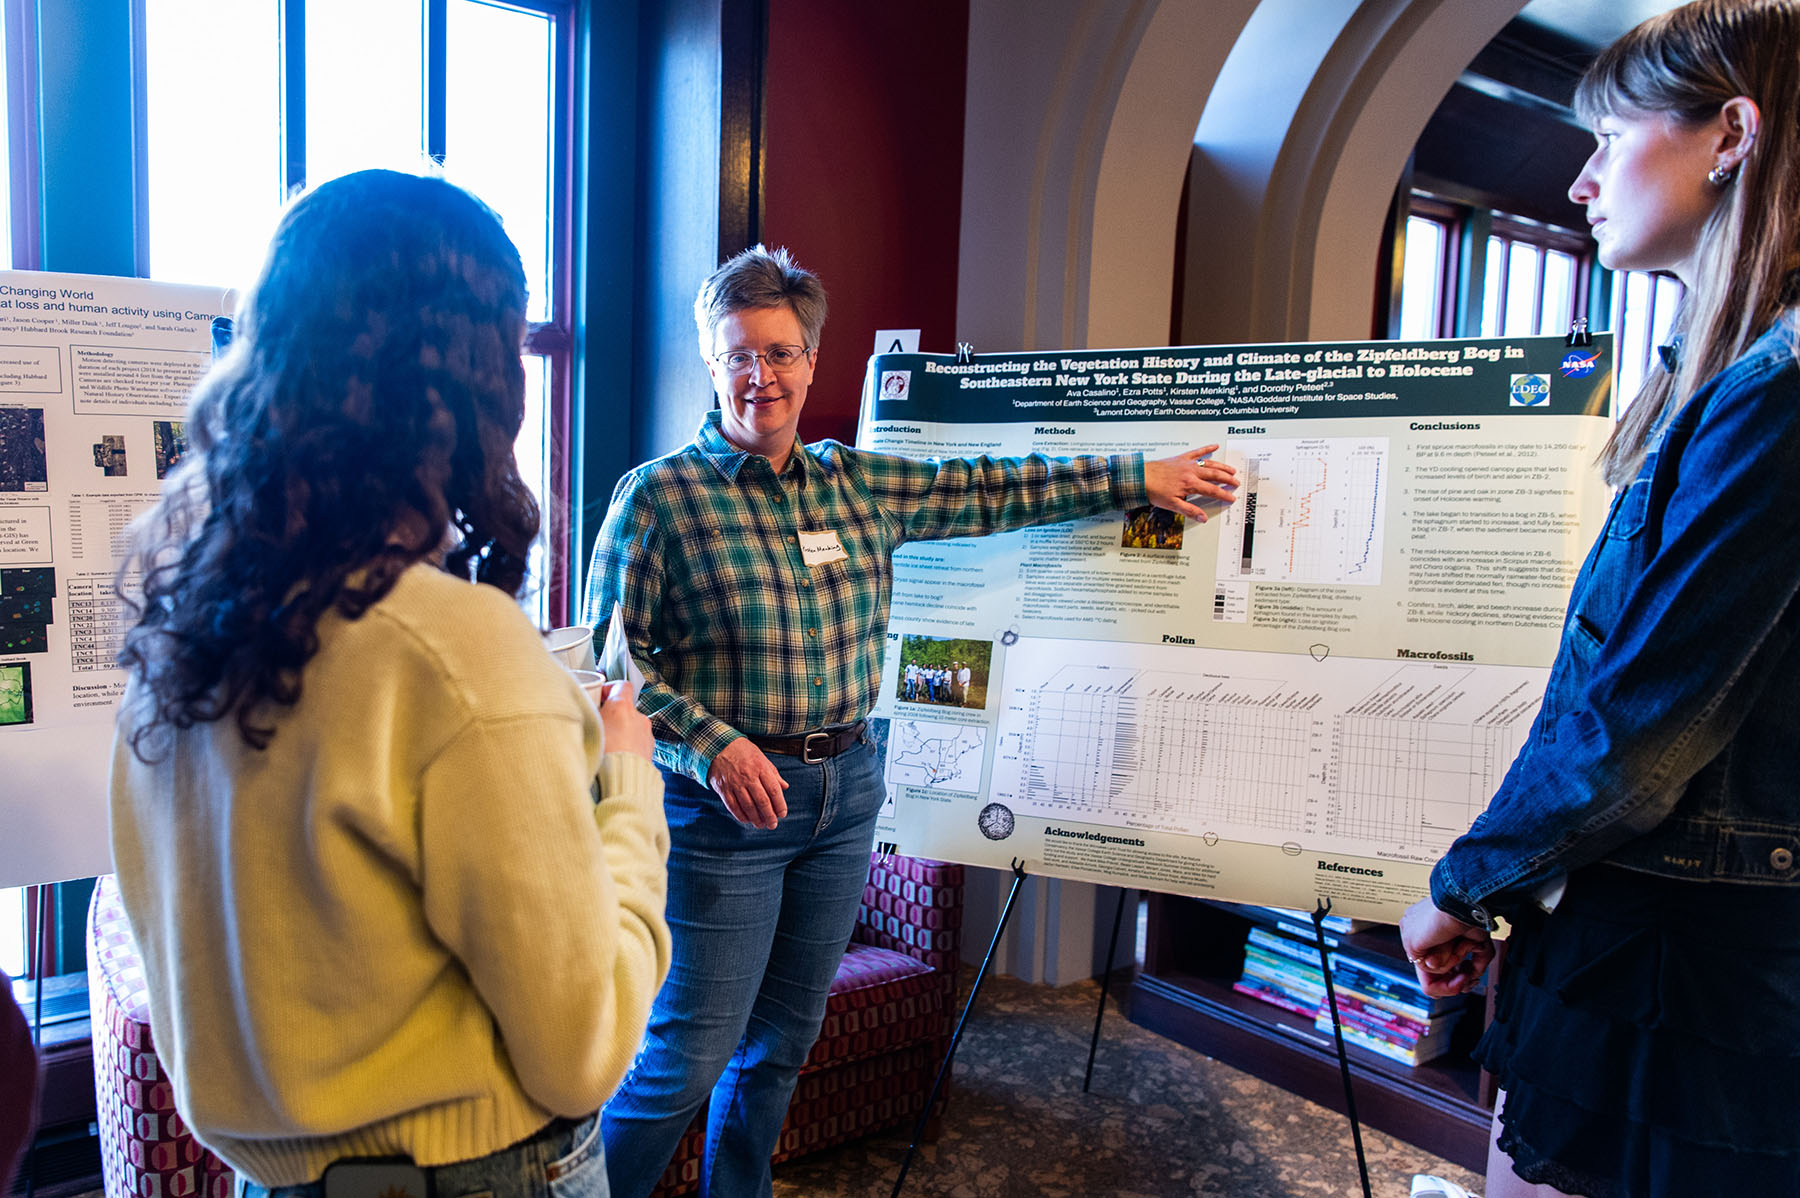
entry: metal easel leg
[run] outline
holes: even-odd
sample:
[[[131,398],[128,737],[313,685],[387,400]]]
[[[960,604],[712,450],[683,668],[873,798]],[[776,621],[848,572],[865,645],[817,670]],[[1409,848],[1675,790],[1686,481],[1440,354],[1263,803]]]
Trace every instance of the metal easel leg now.
[[[898,1198],[937,1096],[951,1068],[956,1050],[1000,938],[1007,927],[1018,891],[1026,875],[1022,862],[1015,858],[1012,863],[1013,881],[997,927],[972,986],[948,1049],[915,1125],[909,1146],[904,1156],[890,1198]]]
[[[1083,1093],[1089,1092],[1093,1068],[1099,1040],[1109,984],[1115,958],[1127,890],[1122,887],[1119,892],[1114,921],[1106,957],[1106,962],[1084,1078]]]
[[[1330,910],[1330,899],[1322,899],[1312,914],[1328,1005],[1331,1016],[1339,1065],[1344,1088],[1346,1113],[1351,1125],[1356,1158],[1364,1198],[1371,1198],[1370,1181],[1355,1106],[1350,1068],[1332,980],[1332,973],[1323,930],[1323,920]]]

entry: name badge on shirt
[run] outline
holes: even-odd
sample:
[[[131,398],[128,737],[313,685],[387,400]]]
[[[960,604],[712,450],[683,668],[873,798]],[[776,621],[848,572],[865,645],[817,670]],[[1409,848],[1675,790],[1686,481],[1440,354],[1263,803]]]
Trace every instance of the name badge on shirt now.
[[[798,538],[804,562],[810,568],[838,561],[847,560],[847,555],[834,530],[812,532],[799,531]]]

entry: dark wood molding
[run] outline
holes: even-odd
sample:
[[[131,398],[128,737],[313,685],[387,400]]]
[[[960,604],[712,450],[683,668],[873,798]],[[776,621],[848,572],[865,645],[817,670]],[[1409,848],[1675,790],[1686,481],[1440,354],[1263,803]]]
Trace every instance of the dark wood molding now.
[[[447,0],[427,0],[424,6],[425,22],[425,153],[434,162],[442,166],[447,150],[447,129],[448,15]]]
[[[1254,1000],[1233,1001],[1229,987],[1201,980],[1144,975],[1130,989],[1130,1021],[1332,1110],[1343,1111],[1343,1085],[1331,1038],[1249,1009]],[[1400,1076],[1369,1054],[1350,1049],[1359,1120],[1477,1172],[1484,1168],[1491,1116],[1474,1095],[1463,1096]]]
[[[40,1127],[47,1130],[70,1124],[86,1124],[95,1118],[96,1104],[94,1080],[94,1060],[90,1041],[84,1039],[42,1049],[42,1084],[39,1114]]]
[[[719,35],[720,73],[719,221],[718,256],[720,262],[761,240],[763,220],[764,153],[768,12],[768,0],[721,0]]]
[[[1413,184],[1413,163],[1409,156],[1391,199],[1378,250],[1377,261],[1387,268],[1377,270],[1374,287],[1371,336],[1375,340],[1398,339],[1401,335],[1402,304],[1398,301],[1402,294],[1407,227]]]

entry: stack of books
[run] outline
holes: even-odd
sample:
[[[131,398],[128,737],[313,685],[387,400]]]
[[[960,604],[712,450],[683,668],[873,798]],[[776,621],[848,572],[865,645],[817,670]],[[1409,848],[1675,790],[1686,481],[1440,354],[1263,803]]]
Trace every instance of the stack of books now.
[[[1330,956],[1339,1017],[1346,1041],[1412,1067],[1447,1052],[1451,1031],[1467,1004],[1467,995],[1433,998],[1424,994],[1410,968],[1343,952]],[[1332,1029],[1330,1010],[1321,1010],[1315,1018],[1315,1027]]]
[[[1242,975],[1233,989],[1312,1020],[1325,1000],[1323,977],[1316,947],[1297,938],[1260,925],[1250,927]]]
[[[1466,996],[1433,999],[1424,994],[1410,970],[1367,955],[1330,952],[1333,986],[1345,1042],[1413,1067],[1447,1051],[1451,1030],[1466,1004]],[[1234,990],[1310,1019],[1317,1029],[1329,1034],[1334,1029],[1316,945],[1282,929],[1256,925],[1250,929],[1242,975]]]

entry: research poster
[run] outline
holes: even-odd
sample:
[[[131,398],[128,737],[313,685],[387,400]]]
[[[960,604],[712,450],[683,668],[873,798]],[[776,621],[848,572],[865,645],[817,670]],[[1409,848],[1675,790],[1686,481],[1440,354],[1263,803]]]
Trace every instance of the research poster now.
[[[155,283],[141,279],[0,271],[0,761],[0,887],[94,875],[109,870],[106,793],[112,723],[125,676],[114,664],[126,624],[114,584],[126,528],[157,497],[161,481],[188,450],[184,421],[188,390],[210,364],[212,321],[228,311],[229,295],[220,289]]]
[[[920,457],[1144,452],[1150,459],[1209,444],[1239,471],[1237,502],[1209,505],[1205,523],[1149,508],[990,537],[910,544],[897,551],[882,699],[875,712],[890,796],[880,835],[907,853],[1083,880],[1308,910],[1327,897],[1335,913],[1391,921],[1428,889],[1429,866],[1482,809],[1528,733],[1555,653],[1567,594],[1609,502],[1594,461],[1611,428],[1612,341],[1570,347],[1560,338],[1238,346],[972,356],[882,354],[869,361],[858,445]]]

